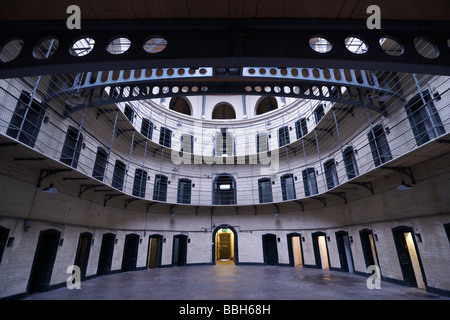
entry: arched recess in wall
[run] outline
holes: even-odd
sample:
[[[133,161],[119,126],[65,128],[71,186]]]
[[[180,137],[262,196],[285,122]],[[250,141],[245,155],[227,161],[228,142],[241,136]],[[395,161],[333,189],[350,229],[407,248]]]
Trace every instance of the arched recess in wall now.
[[[278,104],[276,98],[274,97],[262,97],[256,104],[255,111],[255,115],[260,115],[269,112],[278,108]]]
[[[238,236],[236,230],[231,226],[227,224],[221,224],[215,228],[212,234],[212,261],[215,265],[218,258],[218,257],[216,249],[217,245],[217,234],[221,229],[222,231],[225,229],[230,230],[233,234],[232,240],[233,242],[233,250],[232,254],[234,263],[237,264],[239,263],[238,254]],[[217,248],[218,251],[221,248]]]
[[[214,106],[212,113],[212,119],[236,119],[236,113],[232,105],[228,103],[224,102],[220,102]]]
[[[231,205],[236,204],[236,181],[232,175],[225,173],[217,175],[213,182],[213,204],[226,205]]]
[[[187,115],[192,116],[192,108],[189,102],[186,98],[182,97],[172,97],[169,104],[169,109]]]

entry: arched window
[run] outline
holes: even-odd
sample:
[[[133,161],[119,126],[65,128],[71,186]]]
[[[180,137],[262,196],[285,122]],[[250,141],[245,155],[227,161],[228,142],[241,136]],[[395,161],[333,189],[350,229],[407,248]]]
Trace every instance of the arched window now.
[[[213,184],[213,204],[226,205],[231,205],[236,204],[236,183],[234,177],[229,174],[224,173],[219,175],[214,179]]]
[[[272,186],[271,179],[269,178],[262,178],[258,180],[259,200],[260,203],[272,202],[273,201],[272,190]]]
[[[278,107],[277,101],[275,97],[266,97],[262,99],[257,103],[255,113],[256,115],[260,115],[271,111],[277,109]]]
[[[214,143],[213,156],[233,156],[235,153],[235,144],[234,137],[228,132],[226,128],[221,128],[221,132],[216,135]]]
[[[316,177],[316,172],[314,168],[308,168],[302,171],[302,172],[304,187],[305,192],[305,196],[311,196],[317,194],[318,194],[318,189]]]
[[[212,114],[212,119],[236,119],[236,114],[234,109],[231,105],[227,103],[221,102],[214,107]]]
[[[328,190],[329,189],[331,189],[335,187],[339,184],[338,176],[336,166],[335,160],[334,159],[330,159],[324,163],[324,169],[326,180]]]
[[[177,202],[180,203],[190,204],[191,202],[191,195],[192,181],[189,179],[179,179],[178,183],[178,187]]]
[[[375,166],[379,166],[381,164],[391,160],[392,158],[391,152],[389,146],[383,126],[380,124],[374,127],[368,134],[368,138],[372,154],[374,160]]]
[[[281,182],[282,194],[283,201],[294,199],[296,198],[295,184],[293,174],[285,174],[280,178]]]
[[[66,136],[63,148],[61,154],[60,161],[74,168],[77,168],[77,166],[83,142],[83,136],[81,132],[75,127],[69,126]]]
[[[191,107],[187,99],[182,97],[173,97],[170,101],[169,105],[169,109],[184,114],[191,116],[192,116],[192,112]]]
[[[343,152],[343,158],[347,174],[348,179],[351,179],[359,175],[358,169],[355,156],[355,152],[353,148],[354,147],[348,146],[350,147],[345,148]]]

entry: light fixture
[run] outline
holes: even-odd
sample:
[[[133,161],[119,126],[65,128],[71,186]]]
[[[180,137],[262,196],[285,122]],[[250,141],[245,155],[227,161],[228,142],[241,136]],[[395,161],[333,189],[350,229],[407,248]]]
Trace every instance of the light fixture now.
[[[401,190],[400,191],[404,190],[408,190],[412,189],[412,186],[408,184],[407,185],[403,177],[402,172],[403,171],[399,170],[400,175],[402,180],[401,183],[397,188],[397,190]]]
[[[49,187],[44,188],[42,191],[45,193],[54,194],[58,193],[58,191],[54,186],[52,182],[49,186]]]
[[[407,185],[403,179],[401,183],[397,188],[397,190],[408,190],[412,189],[412,186],[408,184]]]
[[[278,217],[279,216],[279,212],[275,212],[275,216]]]
[[[175,216],[175,212],[172,211],[171,214],[172,218],[173,217]]]

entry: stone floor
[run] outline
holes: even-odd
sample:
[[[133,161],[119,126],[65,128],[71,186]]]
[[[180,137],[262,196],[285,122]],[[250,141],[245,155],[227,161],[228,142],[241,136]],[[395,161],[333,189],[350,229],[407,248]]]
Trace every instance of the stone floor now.
[[[291,267],[236,265],[228,263],[219,263],[214,266],[192,266],[154,269],[121,273],[103,276],[82,282],[80,290],[70,290],[65,287],[47,292],[30,295],[25,299],[34,300],[108,300],[112,299],[129,300],[281,300],[325,299],[344,300],[428,300],[432,299],[447,300],[450,298],[428,293],[422,289],[399,286],[391,283],[381,282],[381,289],[368,289],[366,283],[367,278],[357,275],[333,271]]]

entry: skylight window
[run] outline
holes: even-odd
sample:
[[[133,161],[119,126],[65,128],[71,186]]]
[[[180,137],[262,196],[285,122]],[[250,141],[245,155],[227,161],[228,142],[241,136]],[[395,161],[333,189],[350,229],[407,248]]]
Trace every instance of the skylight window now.
[[[350,36],[345,39],[345,45],[348,50],[353,53],[358,54],[363,54],[367,52],[368,51],[368,47],[366,43],[364,41],[357,37]]]
[[[92,38],[86,37],[80,39],[73,43],[73,44],[70,49],[70,51],[71,55],[79,57],[84,56],[90,53],[93,49],[95,44],[95,40]]]

